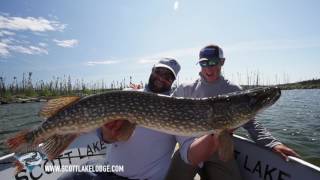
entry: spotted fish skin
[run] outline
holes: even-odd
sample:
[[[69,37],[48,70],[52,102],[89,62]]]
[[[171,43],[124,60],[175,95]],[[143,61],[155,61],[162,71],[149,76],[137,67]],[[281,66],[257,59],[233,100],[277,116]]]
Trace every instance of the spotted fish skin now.
[[[72,134],[77,134],[93,130],[115,120],[124,119],[128,120],[132,123],[148,128],[167,133],[184,136],[196,136],[232,128],[237,128],[250,120],[261,110],[273,104],[280,97],[281,93],[280,89],[275,87],[268,87],[248,90],[207,98],[178,98],[136,91],[115,91],[84,97],[56,113],[34,129],[8,141],[10,149],[16,150],[26,146],[19,145],[35,146],[46,141],[55,136],[60,138],[52,138],[57,140],[65,135]]]

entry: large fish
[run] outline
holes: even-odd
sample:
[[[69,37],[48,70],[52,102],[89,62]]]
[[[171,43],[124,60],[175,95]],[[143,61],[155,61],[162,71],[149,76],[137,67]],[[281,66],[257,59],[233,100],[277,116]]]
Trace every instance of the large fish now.
[[[280,96],[281,92],[279,88],[274,87],[254,89],[207,98],[178,98],[136,91],[114,91],[90,96],[82,98],[76,97],[67,97],[49,101],[39,114],[47,119],[32,130],[20,132],[14,137],[7,140],[8,147],[15,152],[21,152],[27,149],[36,147],[43,142],[42,150],[46,153],[48,159],[53,159],[57,156],[81,133],[88,132],[102,126],[107,123],[121,119],[125,119],[130,122],[123,129],[123,134],[118,140],[125,140],[129,138],[136,125],[175,135],[188,136],[198,136],[211,133],[226,134],[226,130],[237,128],[250,120],[261,110],[273,104]],[[222,154],[226,153],[228,157],[232,151],[230,139],[224,139],[221,134]]]

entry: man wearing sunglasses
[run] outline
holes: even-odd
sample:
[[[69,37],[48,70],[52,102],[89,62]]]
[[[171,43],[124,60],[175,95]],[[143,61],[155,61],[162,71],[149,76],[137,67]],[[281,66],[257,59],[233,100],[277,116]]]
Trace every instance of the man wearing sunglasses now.
[[[179,157],[188,163],[192,159],[199,155],[206,157],[209,155],[206,151],[202,153],[198,150],[204,149],[200,146],[204,144],[211,147],[211,149],[216,149],[215,141],[211,140],[215,138],[204,139],[196,140],[192,137],[188,137],[176,136],[137,126],[136,127],[126,120],[118,120],[107,124],[97,130],[97,134],[101,140],[109,144],[106,154],[106,162],[101,162],[98,164],[121,165],[125,168],[123,172],[105,173],[78,173],[66,174],[61,180],[91,179],[94,180],[106,179],[121,180],[139,179],[158,180],[164,180],[170,166],[171,158],[177,142],[180,146]],[[153,66],[148,83],[142,91],[167,95],[170,95],[172,83],[174,82],[180,69],[179,63],[174,58],[163,58]],[[132,133],[128,140],[124,141],[119,141],[119,137],[123,135],[123,132],[127,132],[127,128],[132,129]],[[99,162],[89,162],[95,164]]]
[[[199,98],[210,97],[242,90],[241,87],[232,83],[223,77],[221,73],[222,66],[224,65],[225,60],[222,49],[216,45],[208,45],[200,50],[198,63],[201,68],[199,75],[201,77],[191,84],[183,84],[178,87],[173,94],[173,96],[182,97],[190,97]],[[212,155],[206,162],[202,162],[203,157],[198,158],[195,156],[189,159],[194,166],[189,165],[185,163],[181,159],[177,152],[174,156],[169,172],[168,171],[167,179],[179,179],[190,180],[194,177],[196,172],[199,172],[202,178],[207,179],[217,179],[221,180],[230,179],[234,180],[241,179],[240,173],[237,165],[234,159],[227,162],[221,161],[215,151],[211,151]],[[294,156],[298,156],[298,154],[278,141],[257,121],[254,119],[243,126],[247,130],[251,137],[257,144],[270,148],[285,158],[289,155]],[[201,139],[211,137],[209,135],[198,138]],[[196,165],[200,165],[202,168],[198,170]],[[192,153],[192,148],[189,153]],[[212,138],[215,138],[213,134]]]
[[[124,170],[123,172],[114,172],[88,173],[84,172],[76,173],[69,173],[60,178],[62,180],[70,180],[85,179],[98,180],[102,179],[123,180],[141,179],[156,180],[163,180],[169,168],[171,157],[178,141],[181,145],[181,156],[186,158],[188,149],[193,140],[185,137],[176,136],[164,133],[138,126],[133,125],[128,121],[123,119],[106,124],[97,130],[97,134],[100,139],[101,140],[108,144],[106,155],[106,160],[89,162],[92,164],[115,165],[123,166]],[[180,65],[174,58],[161,58],[152,68],[148,83],[141,91],[167,95],[172,94],[171,87],[177,76],[180,70]],[[123,137],[123,133],[128,131],[128,127],[131,131],[126,141]]]
[[[120,172],[115,175],[119,178],[124,177],[130,179],[151,179],[162,180],[165,176],[170,164],[172,154],[177,142],[183,144],[181,152],[182,156],[186,156],[187,150],[192,142],[193,141],[186,138],[172,135],[137,126],[132,135],[127,141],[118,141],[116,136],[121,135],[122,128],[129,122],[125,120],[119,120],[114,123],[109,123],[102,128],[102,139],[106,142],[113,142],[107,153],[106,159],[110,165],[124,165],[124,172]],[[161,58],[153,67],[147,84],[144,89],[140,89],[140,91],[168,95],[172,94],[171,87],[177,76],[180,70],[180,65],[174,58]]]

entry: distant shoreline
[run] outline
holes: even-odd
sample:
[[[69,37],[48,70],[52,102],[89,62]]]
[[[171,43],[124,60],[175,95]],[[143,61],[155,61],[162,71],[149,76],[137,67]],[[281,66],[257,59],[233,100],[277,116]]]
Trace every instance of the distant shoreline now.
[[[304,89],[320,89],[320,79],[315,79],[317,80],[310,80],[304,81],[293,83],[282,84],[276,85],[272,85],[278,87],[282,90],[287,90]],[[245,89],[248,89],[256,87],[267,87],[269,86],[253,85],[243,85],[241,86]]]
[[[295,83],[283,84],[278,85],[278,87],[279,87],[284,90],[299,89],[320,89],[320,79],[315,79],[317,80],[310,80],[298,82]]]
[[[51,99],[57,98],[63,96],[49,96],[29,97],[25,95],[21,95],[23,96],[13,96],[9,98],[1,97],[0,98],[0,105],[7,104],[18,103],[22,103],[41,102],[46,102]],[[274,85],[280,88],[282,90],[286,90],[305,89],[320,89],[320,79],[316,79],[318,80],[312,80],[304,81],[293,83],[284,84]],[[248,89],[256,87],[266,87],[268,86],[254,85],[243,85],[241,86],[245,89]],[[108,90],[107,90],[105,91],[110,91]]]
[[[8,104],[19,103],[25,103],[40,102],[46,102],[50,99],[49,98],[37,97],[33,97],[17,98],[11,98],[10,100],[3,98],[0,97],[0,105]]]

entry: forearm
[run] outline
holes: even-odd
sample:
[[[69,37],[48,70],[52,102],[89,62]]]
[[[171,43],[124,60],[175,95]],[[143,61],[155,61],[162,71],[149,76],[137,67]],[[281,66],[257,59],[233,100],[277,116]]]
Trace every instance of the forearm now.
[[[253,120],[249,122],[243,126],[248,132],[253,141],[262,146],[272,148],[276,145],[280,144],[282,143],[275,138],[274,138],[269,131],[260,124],[260,122],[259,122],[254,119]]]
[[[218,148],[218,143],[217,136],[211,135],[205,135],[207,136],[203,136],[197,139],[191,144],[189,149],[188,152],[188,161],[193,165],[197,165],[204,161],[208,159],[212,156],[212,154],[216,152]]]

